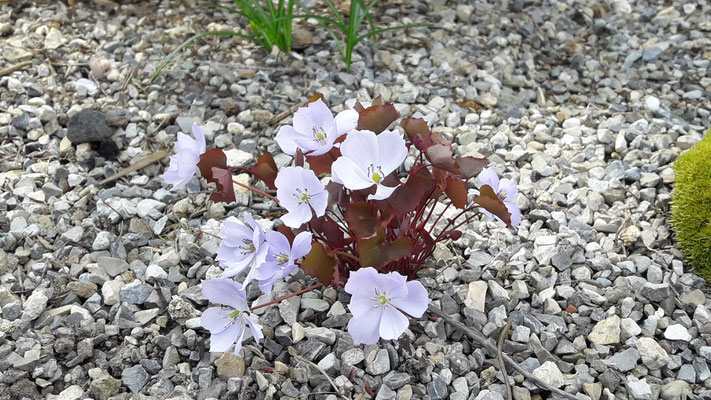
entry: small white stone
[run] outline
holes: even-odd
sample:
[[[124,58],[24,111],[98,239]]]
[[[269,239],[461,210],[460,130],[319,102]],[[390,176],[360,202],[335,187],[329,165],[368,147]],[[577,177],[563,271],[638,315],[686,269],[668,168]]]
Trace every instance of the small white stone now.
[[[564,384],[565,380],[562,373],[554,362],[550,361],[547,361],[543,364],[537,368],[533,371],[533,375],[548,384],[556,388],[560,388]]]
[[[484,313],[485,310],[485,303],[486,295],[488,288],[488,284],[484,281],[476,281],[469,283],[468,291],[464,303],[466,307],[474,309]]]
[[[159,266],[155,264],[151,264],[146,268],[145,275],[146,281],[150,281],[156,279],[167,279],[168,275],[164,269]]]
[[[691,335],[685,327],[680,324],[674,324],[669,326],[668,326],[664,333],[664,338],[671,340],[677,340],[689,342],[692,338]]]

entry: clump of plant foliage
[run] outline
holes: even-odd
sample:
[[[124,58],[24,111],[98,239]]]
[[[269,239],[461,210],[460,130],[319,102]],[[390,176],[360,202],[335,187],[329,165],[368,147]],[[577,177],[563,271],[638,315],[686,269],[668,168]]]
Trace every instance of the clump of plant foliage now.
[[[680,248],[697,272],[707,279],[711,279],[711,129],[709,129],[704,139],[687,152],[679,157],[674,166],[675,176],[675,185],[672,197],[671,220]]]
[[[247,35],[232,31],[215,31],[198,33],[182,43],[171,52],[151,76],[152,82],[175,56],[184,48],[193,42],[203,37],[210,36],[233,36],[249,40],[263,47],[269,52],[274,47],[285,53],[291,52],[292,34],[292,24],[294,19],[305,19],[314,18],[324,28],[335,42],[339,50],[339,55],[345,63],[348,72],[350,72],[353,49],[364,39],[376,36],[387,31],[432,26],[428,24],[412,24],[376,29],[370,12],[376,4],[378,0],[367,3],[363,0],[351,0],[349,16],[342,16],[331,0],[325,0],[329,10],[333,14],[333,18],[317,15],[312,12],[298,15],[294,14],[295,6],[300,3],[296,0],[277,0],[276,4],[271,0],[233,0],[236,7],[215,4],[211,5],[239,14],[248,20],[253,34]],[[361,34],[362,26],[366,20],[369,28],[367,32]]]

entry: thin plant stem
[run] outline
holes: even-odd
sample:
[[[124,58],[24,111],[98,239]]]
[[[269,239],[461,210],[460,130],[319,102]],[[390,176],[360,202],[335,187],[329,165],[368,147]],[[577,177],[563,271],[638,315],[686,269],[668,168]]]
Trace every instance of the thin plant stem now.
[[[233,183],[237,184],[237,185],[249,190],[266,197],[276,202],[277,203],[279,203],[279,200],[275,197],[267,193],[253,187],[244,184],[240,182],[233,178]]]
[[[288,295],[271,301],[267,303],[256,306],[250,308],[250,311],[254,311],[254,310],[278,303],[284,300],[304,293],[317,288],[324,286],[324,283],[319,283],[298,291]]]

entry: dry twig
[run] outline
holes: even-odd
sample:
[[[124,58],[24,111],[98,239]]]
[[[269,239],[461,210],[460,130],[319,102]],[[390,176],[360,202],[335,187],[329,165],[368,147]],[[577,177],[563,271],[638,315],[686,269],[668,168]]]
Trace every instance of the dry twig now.
[[[1,70],[0,71],[0,77],[4,76],[21,69],[28,65],[32,64],[32,60],[27,60],[29,61],[24,61],[14,65]]]
[[[338,396],[346,400],[348,398],[342,394],[337,386],[330,376],[320,367],[316,364],[298,355],[297,350],[290,346],[289,345],[288,350],[289,354],[298,361],[300,361],[308,365],[312,368],[318,371],[323,375],[324,375],[334,389],[338,394]]]
[[[480,333],[468,327],[462,323],[453,319],[430,304],[428,308],[429,312],[440,317],[453,326],[462,331],[492,354],[497,354],[497,347],[491,343]],[[576,396],[557,388],[551,386],[522,368],[517,362],[507,355],[502,354],[503,359],[509,366],[542,389],[556,394],[564,398],[572,400],[579,400]]]
[[[99,185],[103,185],[109,182],[117,179],[139,169],[158,161],[167,155],[167,152],[163,150],[160,150],[142,159],[114,175],[99,182]]]
[[[512,322],[511,318],[507,318],[506,324],[500,333],[497,345],[497,357],[507,391],[507,396],[508,400],[513,400],[512,390],[503,356],[503,350],[502,350],[504,341],[510,330]]]

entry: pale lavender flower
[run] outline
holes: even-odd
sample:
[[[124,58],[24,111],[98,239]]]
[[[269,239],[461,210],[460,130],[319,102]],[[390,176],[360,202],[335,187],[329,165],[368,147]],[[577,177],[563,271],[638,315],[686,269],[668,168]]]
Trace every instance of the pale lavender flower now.
[[[203,312],[201,319],[201,325],[211,333],[210,352],[226,352],[235,343],[234,354],[239,355],[247,328],[251,331],[251,335],[258,344],[263,337],[262,327],[247,316],[249,309],[244,288],[234,281],[222,278],[203,281],[202,290],[203,296],[213,303],[222,304],[222,307],[210,307]]]
[[[518,190],[514,182],[506,178],[499,180],[499,179],[495,171],[489,168],[485,168],[479,173],[478,177],[481,184],[490,186],[507,208],[511,216],[511,225],[515,226],[520,224],[522,218],[520,210],[514,203],[518,195]],[[502,224],[506,225],[501,219],[483,208],[479,208],[481,212],[489,217],[496,217]]]
[[[206,144],[203,130],[201,126],[196,124],[191,128],[195,139],[181,132],[178,133],[178,138],[175,144],[177,154],[170,157],[170,162],[169,169],[161,177],[166,183],[173,184],[172,190],[177,190],[186,184],[199,169],[197,165],[200,161],[200,157],[206,150]]]
[[[235,276],[251,266],[255,268],[262,264],[269,248],[265,243],[265,236],[262,227],[255,221],[250,213],[244,213],[243,216],[247,222],[248,226],[235,217],[230,217],[225,220],[221,228],[220,234],[222,242],[218,250],[216,259],[225,270],[223,274],[224,278]]]
[[[288,213],[280,218],[288,226],[292,228],[298,228],[304,223],[310,221],[313,215],[312,208],[318,218],[324,215],[328,200],[328,193],[313,171],[305,169],[301,167],[288,167],[280,170],[275,180],[275,184],[277,188],[277,198],[279,199],[280,205],[287,209]]]
[[[299,147],[305,155],[318,156],[329,151],[340,136],[354,129],[357,125],[359,114],[354,110],[346,110],[339,113],[334,118],[332,113],[323,101],[320,99],[310,103],[305,107],[299,108],[294,114],[292,126],[285,125],[281,127],[276,137],[277,142],[284,153],[294,156]]]
[[[352,190],[360,190],[376,185],[376,193],[368,196],[368,200],[382,200],[388,198],[396,188],[383,185],[383,180],[403,163],[407,155],[407,149],[404,139],[395,131],[385,131],[377,135],[373,132],[365,130],[361,131],[356,130],[348,134],[340,149],[342,154],[331,166],[333,180]]]
[[[282,233],[275,231],[267,231],[265,234],[269,250],[264,263],[258,268],[254,270],[253,278],[258,281],[260,289],[263,293],[267,293],[271,291],[273,284],[278,280],[284,278],[293,272],[296,268],[295,261],[307,255],[311,249],[312,234],[309,232],[300,232],[294,239],[293,246],[289,244],[288,239]]]
[[[349,307],[353,317],[348,324],[348,330],[352,337],[355,344],[376,344],[380,337],[387,340],[396,339],[407,329],[409,322],[403,312],[417,318],[422,316],[430,301],[426,290],[420,282],[414,281],[406,281],[406,277],[396,272],[381,274],[371,267],[366,267],[351,273],[344,290],[352,295]]]

